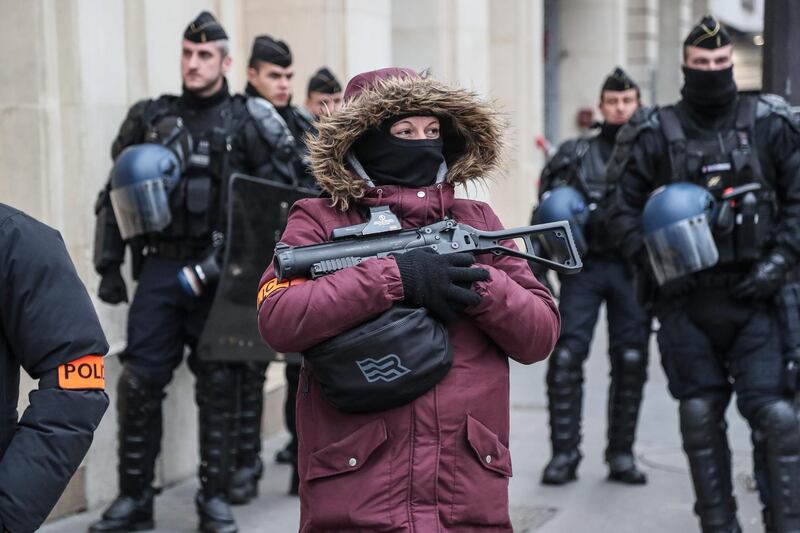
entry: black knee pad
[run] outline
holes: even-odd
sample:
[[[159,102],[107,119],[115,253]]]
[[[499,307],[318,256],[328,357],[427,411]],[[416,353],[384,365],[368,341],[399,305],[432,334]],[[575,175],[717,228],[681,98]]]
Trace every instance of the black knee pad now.
[[[552,387],[565,380],[570,383],[575,382],[582,382],[582,365],[584,358],[577,355],[568,347],[564,345],[557,345],[549,358],[548,369],[546,378],[548,385]]]
[[[200,365],[197,372],[196,383],[197,388],[218,394],[234,394],[234,390],[236,383],[236,373],[234,365],[223,363],[205,363]]]
[[[648,355],[646,351],[634,348],[627,348],[611,354],[612,373],[617,376],[629,377],[636,383],[641,384],[646,380],[647,376]]]
[[[795,440],[798,440],[798,425],[797,414],[794,407],[790,401],[786,400],[778,400],[762,407],[756,411],[755,418],[753,425],[761,431],[765,433],[767,440],[776,436],[785,439],[795,435]]]
[[[584,358],[578,355],[566,345],[558,345],[553,351],[549,358],[550,365],[563,369],[572,370],[581,368]]]
[[[725,429],[724,413],[727,406],[727,399],[715,397],[697,397],[681,400],[679,409],[680,419],[680,426],[685,448],[697,448],[706,447],[711,444],[710,438],[721,430]]]

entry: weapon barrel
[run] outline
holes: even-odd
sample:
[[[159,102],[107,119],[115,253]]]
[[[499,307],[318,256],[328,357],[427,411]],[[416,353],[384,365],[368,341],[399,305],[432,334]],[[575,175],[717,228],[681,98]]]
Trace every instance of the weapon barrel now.
[[[312,271],[315,265],[326,264],[338,264],[345,266],[356,264],[366,258],[383,256],[391,252],[402,251],[424,245],[424,240],[418,230],[409,230],[386,235],[344,240],[300,247],[278,246],[275,251],[274,264],[276,275],[281,280],[314,275]]]

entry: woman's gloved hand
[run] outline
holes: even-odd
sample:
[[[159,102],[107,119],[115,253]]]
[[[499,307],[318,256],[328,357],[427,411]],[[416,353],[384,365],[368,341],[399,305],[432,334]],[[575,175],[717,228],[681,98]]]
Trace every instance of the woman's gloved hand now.
[[[400,272],[405,297],[404,302],[410,305],[427,307],[437,318],[446,323],[456,320],[460,311],[467,307],[480,302],[480,296],[471,287],[472,283],[488,279],[489,275],[487,270],[479,268],[469,268],[476,262],[472,254],[466,253],[445,254],[441,255],[428,248],[422,248],[394,256]]]
[[[119,265],[114,265],[103,270],[101,280],[98,291],[98,295],[101,300],[112,305],[124,302],[128,302],[127,290],[126,285],[120,271]]]

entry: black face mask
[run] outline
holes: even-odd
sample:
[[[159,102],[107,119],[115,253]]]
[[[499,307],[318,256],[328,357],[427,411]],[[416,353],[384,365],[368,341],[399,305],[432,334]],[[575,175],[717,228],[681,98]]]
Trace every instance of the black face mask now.
[[[413,188],[434,184],[439,169],[444,160],[442,139],[421,140],[398,139],[382,129],[373,129],[368,131],[357,140],[353,147],[355,155],[368,175],[376,185],[397,185]]]
[[[681,91],[683,99],[699,114],[713,116],[725,113],[735,101],[737,94],[737,88],[733,78],[733,66],[720,70],[710,71],[694,69],[684,66],[683,70],[685,83]]]

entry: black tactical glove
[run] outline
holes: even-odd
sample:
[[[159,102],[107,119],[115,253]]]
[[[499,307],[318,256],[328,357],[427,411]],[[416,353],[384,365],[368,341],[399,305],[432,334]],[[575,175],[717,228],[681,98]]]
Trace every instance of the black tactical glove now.
[[[98,295],[101,300],[112,305],[122,302],[128,302],[127,289],[123,278],[121,274],[119,265],[114,265],[108,267],[101,272],[101,280],[98,291]]]
[[[735,298],[742,299],[765,299],[773,295],[780,286],[785,283],[787,274],[790,269],[790,264],[786,257],[780,253],[774,251],[765,259],[757,263],[749,274],[740,282],[732,288],[731,293]]]
[[[458,319],[458,313],[468,306],[475,305],[480,302],[480,296],[470,288],[474,282],[488,279],[489,273],[485,269],[469,267],[476,261],[470,253],[461,253],[440,255],[427,247],[394,256],[400,272],[406,303],[415,306],[425,306],[434,315],[445,323]]]

